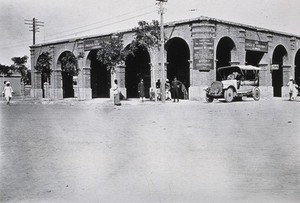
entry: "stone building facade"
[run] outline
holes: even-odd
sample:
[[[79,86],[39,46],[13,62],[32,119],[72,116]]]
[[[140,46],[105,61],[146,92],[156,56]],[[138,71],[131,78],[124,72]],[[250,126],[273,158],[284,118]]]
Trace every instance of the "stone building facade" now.
[[[165,24],[165,34],[167,38],[165,45],[165,75],[171,81],[175,76],[184,84],[188,91],[190,100],[201,100],[205,98],[205,93],[203,89],[213,81],[219,78],[217,71],[219,67],[237,64],[246,64],[261,67],[260,76],[261,97],[285,97],[288,93],[286,85],[292,76],[299,85],[300,81],[300,37],[295,35],[270,30],[252,26],[235,23],[204,17],[199,18]],[[100,97],[110,97],[111,86],[113,79],[118,79],[122,91],[122,95],[127,98],[137,97],[137,84],[140,78],[144,79],[147,90],[155,86],[155,82],[161,78],[162,72],[160,64],[160,51],[156,49],[144,50],[137,50],[135,54],[124,61],[123,65],[118,66],[113,73],[109,72],[103,64],[96,59],[97,51],[99,47],[99,41],[106,40],[111,34],[53,42],[31,46],[32,85],[31,96],[40,98],[45,97],[60,99],[67,97],[76,97],[80,99],[90,99]],[[77,57],[80,70],[78,76],[74,78],[75,82],[68,80],[63,77],[60,60],[63,55],[68,52]],[[49,83],[43,84],[41,73],[33,70],[42,52],[49,52],[52,57],[51,66],[53,71]],[[130,31],[124,31],[123,40],[126,48],[134,38],[134,33]]]

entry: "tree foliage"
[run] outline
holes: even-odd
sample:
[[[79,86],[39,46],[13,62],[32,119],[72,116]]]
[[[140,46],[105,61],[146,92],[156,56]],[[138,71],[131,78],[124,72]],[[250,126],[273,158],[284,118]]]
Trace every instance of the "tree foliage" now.
[[[0,74],[5,76],[9,76],[12,75],[12,74],[14,70],[15,69],[11,66],[4,65],[0,64]]]
[[[51,65],[52,57],[51,57],[49,52],[43,52],[39,57],[37,61],[37,63],[35,67],[36,70],[41,73],[45,75],[45,77],[49,79],[53,70],[51,69]]]
[[[159,48],[160,44],[160,28],[159,24],[157,20],[153,20],[153,21],[149,23],[145,21],[139,21],[138,23],[138,27],[136,27],[132,30],[135,32],[135,37],[131,45],[131,49],[135,50],[136,49],[139,47],[144,48],[150,48],[148,49],[155,48]]]
[[[123,63],[128,55],[132,53],[130,49],[124,49],[123,40],[122,41],[122,36],[121,34],[117,34],[110,37],[108,41],[104,41],[104,40],[100,42],[100,47],[97,53],[97,59],[103,63],[107,68],[109,70],[114,70],[115,66]]]
[[[78,75],[78,74],[80,70],[78,66],[78,61],[74,54],[70,52],[66,52],[64,56],[60,59],[62,70],[66,75],[73,76]]]
[[[11,60],[15,63],[12,66],[15,71],[21,74],[21,81],[23,81],[24,83],[26,76],[27,78],[27,73],[28,69],[25,64],[27,63],[28,57],[28,56],[24,55],[26,56],[20,57],[13,57]]]

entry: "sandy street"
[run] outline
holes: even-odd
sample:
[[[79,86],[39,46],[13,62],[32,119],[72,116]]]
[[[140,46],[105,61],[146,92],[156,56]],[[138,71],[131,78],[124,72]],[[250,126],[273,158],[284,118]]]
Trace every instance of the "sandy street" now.
[[[168,102],[164,104],[151,102],[140,103],[136,100],[124,101],[122,107],[115,107],[107,100],[48,102],[41,103],[14,101],[11,106],[1,103],[0,170],[0,202],[70,202],[141,203],[238,202],[300,202],[300,101],[290,102],[285,99],[278,98],[256,102],[250,99],[240,102],[226,103],[216,101],[210,104],[204,102],[184,101],[177,103]]]

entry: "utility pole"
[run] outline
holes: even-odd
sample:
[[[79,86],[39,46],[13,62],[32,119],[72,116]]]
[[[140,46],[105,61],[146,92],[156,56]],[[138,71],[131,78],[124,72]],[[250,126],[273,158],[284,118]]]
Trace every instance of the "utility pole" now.
[[[162,73],[161,78],[162,76],[161,87],[161,100],[164,104],[166,100],[166,92],[165,85],[166,81],[165,74],[165,66],[164,59],[165,61],[164,52],[164,26],[163,22],[164,6],[163,8],[164,4],[169,0],[155,0],[158,1],[159,8],[160,20],[160,29],[161,45],[160,49],[161,53],[161,69]]]
[[[39,20],[34,18],[31,20],[26,20],[26,19],[24,20],[26,25],[30,25],[32,27],[28,27],[32,30],[28,30],[33,32],[33,45],[35,44],[36,38],[36,33],[39,32],[39,27],[43,27],[44,26],[44,22],[38,21]]]

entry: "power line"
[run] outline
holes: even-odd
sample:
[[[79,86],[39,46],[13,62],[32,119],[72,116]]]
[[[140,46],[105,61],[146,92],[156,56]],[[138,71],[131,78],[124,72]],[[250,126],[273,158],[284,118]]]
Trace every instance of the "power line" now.
[[[81,31],[70,34],[64,35],[60,37],[66,37],[71,36],[82,33],[94,30],[108,26],[116,24],[130,20],[135,18],[138,17],[143,16],[154,12],[157,10],[152,10],[152,11],[145,13],[130,17],[116,22],[110,23],[105,24],[97,27],[88,29]]]
[[[131,11],[123,14],[119,15],[109,18],[104,19],[100,21],[95,22],[90,24],[79,27],[74,28],[60,32],[49,35],[50,36],[58,35],[68,32],[83,28],[91,26],[97,24],[101,23],[114,19],[125,16],[129,14],[130,14],[140,11],[145,10],[152,7],[148,6],[146,7],[144,7],[138,10]]]
[[[61,36],[62,37],[66,37],[82,33],[97,29],[104,27],[105,27],[116,24],[130,20],[135,18],[149,14],[154,12],[157,10],[152,10],[152,11],[137,15],[131,17],[118,21],[110,23],[105,24],[94,28],[92,28],[85,30],[77,32],[74,33]],[[23,40],[18,42],[27,42],[29,43],[24,43],[12,45],[7,44],[7,46],[1,46],[0,49],[3,49],[15,47],[20,47],[25,45],[29,46],[28,45],[30,42],[30,40]],[[102,21],[84,26],[82,26],[82,27],[86,27],[94,24],[98,24],[100,22],[105,22],[103,19]],[[129,13],[125,14],[124,14],[111,18],[112,19],[123,16],[128,14]],[[75,28],[71,30],[79,29],[82,28],[80,27],[79,28]]]

